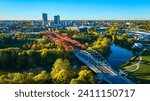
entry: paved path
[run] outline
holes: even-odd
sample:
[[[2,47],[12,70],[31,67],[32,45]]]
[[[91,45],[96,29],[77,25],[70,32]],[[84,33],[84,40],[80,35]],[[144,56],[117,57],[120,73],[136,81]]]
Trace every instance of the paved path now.
[[[133,70],[132,70],[128,72],[133,72],[137,71],[140,67],[140,65],[142,58],[143,57],[139,56],[140,59],[137,63],[130,66],[124,67],[125,69],[130,68],[134,66],[135,66],[137,67]]]
[[[138,56],[139,54],[139,59],[140,59],[137,63],[126,67],[124,67],[125,69],[135,66],[137,67],[133,70],[132,70],[128,72],[133,72],[137,71],[140,67],[140,64],[142,60],[141,54],[147,49],[144,49],[140,52],[139,52]]]

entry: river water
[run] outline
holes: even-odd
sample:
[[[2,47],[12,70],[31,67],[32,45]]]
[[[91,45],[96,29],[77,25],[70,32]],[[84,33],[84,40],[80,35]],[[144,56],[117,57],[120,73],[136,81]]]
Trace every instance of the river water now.
[[[114,44],[112,44],[111,47],[111,51],[112,51],[110,55],[108,56],[107,60],[109,64],[110,64],[113,69],[116,69],[131,58],[133,56],[133,52],[129,50],[122,48],[119,47]]]

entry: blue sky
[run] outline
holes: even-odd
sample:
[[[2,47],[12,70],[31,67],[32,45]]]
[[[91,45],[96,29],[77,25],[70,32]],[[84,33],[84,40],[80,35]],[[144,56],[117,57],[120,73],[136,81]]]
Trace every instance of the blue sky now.
[[[34,20],[41,19],[41,16],[43,12],[48,14],[48,16],[49,20],[53,20],[53,16],[59,14],[63,20],[150,20],[150,0],[0,0],[0,20],[21,20],[25,19],[26,20]]]

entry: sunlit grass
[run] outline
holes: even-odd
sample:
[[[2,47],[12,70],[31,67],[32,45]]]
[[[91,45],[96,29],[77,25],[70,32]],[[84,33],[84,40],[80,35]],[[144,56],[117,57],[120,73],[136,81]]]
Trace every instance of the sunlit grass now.
[[[125,69],[126,72],[131,72],[131,71],[136,69],[137,67],[137,65],[130,67]]]
[[[142,60],[140,64],[140,68],[136,71],[130,74],[129,77],[133,79],[134,80],[136,81],[134,82],[145,83],[150,83],[150,51],[148,50],[146,51],[142,54]]]

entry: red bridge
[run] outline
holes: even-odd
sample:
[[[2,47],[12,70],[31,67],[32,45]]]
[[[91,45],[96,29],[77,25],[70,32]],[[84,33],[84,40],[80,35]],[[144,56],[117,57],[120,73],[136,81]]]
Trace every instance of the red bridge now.
[[[86,49],[87,48],[86,45],[82,44],[79,42],[70,38],[67,36],[65,36],[55,32],[45,31],[44,30],[44,34],[48,36],[52,42],[53,42],[57,45],[62,45],[65,49],[66,50],[81,49]]]

